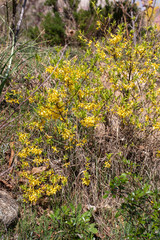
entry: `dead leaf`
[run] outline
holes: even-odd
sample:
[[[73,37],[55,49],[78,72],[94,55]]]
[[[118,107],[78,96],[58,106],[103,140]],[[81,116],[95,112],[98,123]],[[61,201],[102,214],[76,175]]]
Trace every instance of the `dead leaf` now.
[[[11,142],[10,145],[10,153],[9,162],[9,166],[10,168],[13,162],[14,156],[14,154],[15,154],[13,149],[14,145],[14,142]]]
[[[28,182],[28,180],[23,178],[20,178],[19,181],[20,184],[27,184]]]
[[[0,182],[4,184],[7,188],[12,189],[13,189],[13,186],[6,181],[2,179],[0,179]]]
[[[46,170],[48,168],[44,166],[40,167],[34,167],[31,172],[33,175],[36,174],[40,173]]]

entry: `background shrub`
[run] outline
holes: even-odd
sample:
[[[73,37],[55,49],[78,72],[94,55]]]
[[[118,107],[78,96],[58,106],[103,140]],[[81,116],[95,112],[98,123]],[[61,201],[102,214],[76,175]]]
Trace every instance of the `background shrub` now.
[[[40,32],[38,26],[33,27],[31,26],[30,26],[27,31],[27,35],[28,35],[30,39],[34,40],[38,41],[36,40],[40,41],[39,35],[40,37]]]
[[[65,40],[65,33],[64,24],[58,12],[55,12],[55,14],[53,17],[49,12],[44,18],[43,24],[45,32],[44,36],[48,43],[52,46],[56,44],[64,44]]]

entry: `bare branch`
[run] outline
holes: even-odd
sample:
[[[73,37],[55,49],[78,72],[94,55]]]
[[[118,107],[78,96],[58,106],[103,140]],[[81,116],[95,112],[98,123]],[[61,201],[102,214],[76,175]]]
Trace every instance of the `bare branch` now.
[[[26,4],[27,0],[24,0],[22,7],[20,16],[19,20],[17,24],[15,35],[14,42],[14,47],[16,44],[19,32],[23,17]]]

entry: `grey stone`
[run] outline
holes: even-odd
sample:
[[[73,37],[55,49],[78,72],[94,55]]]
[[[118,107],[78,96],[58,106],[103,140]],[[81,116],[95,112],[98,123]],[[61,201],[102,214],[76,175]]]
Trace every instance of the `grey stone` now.
[[[4,225],[8,227],[11,223],[15,222],[15,221],[18,217],[18,211],[19,209],[18,204],[7,192],[0,190],[0,222],[4,224]]]

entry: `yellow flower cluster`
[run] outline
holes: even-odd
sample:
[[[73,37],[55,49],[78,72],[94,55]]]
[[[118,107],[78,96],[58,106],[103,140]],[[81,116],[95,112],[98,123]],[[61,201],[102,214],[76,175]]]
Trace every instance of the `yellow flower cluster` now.
[[[82,120],[81,121],[82,125],[86,127],[92,127],[96,125],[97,123],[97,119],[93,116],[89,117],[87,117]]]
[[[157,129],[160,130],[160,122],[155,122],[157,123],[153,124],[153,129]]]
[[[23,98],[21,93],[23,92],[21,90],[17,90],[19,91],[12,89],[14,90],[10,90],[12,91],[6,93],[5,98],[6,102],[10,103],[13,104],[11,103],[15,104],[19,104],[22,99]]]
[[[85,170],[83,171],[84,177],[82,179],[82,184],[87,185],[87,187],[90,183],[90,176],[87,170]]]
[[[104,168],[110,168],[111,166],[111,164],[107,161],[106,161],[104,166],[106,167]]]
[[[111,34],[111,38],[109,39],[109,43],[115,45],[121,41],[122,40],[122,36],[120,35],[115,35]]]
[[[20,142],[24,142],[29,139],[30,135],[31,134],[25,133],[20,132],[19,135],[19,140]]]
[[[121,106],[117,106],[117,110],[116,111],[118,115],[122,118],[125,118],[131,116],[133,112],[133,109],[130,107]]]
[[[67,181],[67,178],[63,176],[59,175],[56,175],[52,169],[51,170],[39,171],[38,171],[34,174],[23,171],[20,176],[23,177],[24,177],[28,180],[28,184],[22,187],[22,188],[24,192],[24,201],[29,201],[33,203],[36,203],[38,199],[46,195],[49,196],[57,193],[57,191],[60,191],[62,187],[62,186],[66,185]],[[46,182],[48,178],[48,183],[46,183]]]
[[[41,122],[37,121],[32,121],[30,124],[29,129],[32,130],[36,128],[37,129],[41,131],[43,130],[44,126],[44,121],[39,121]]]

